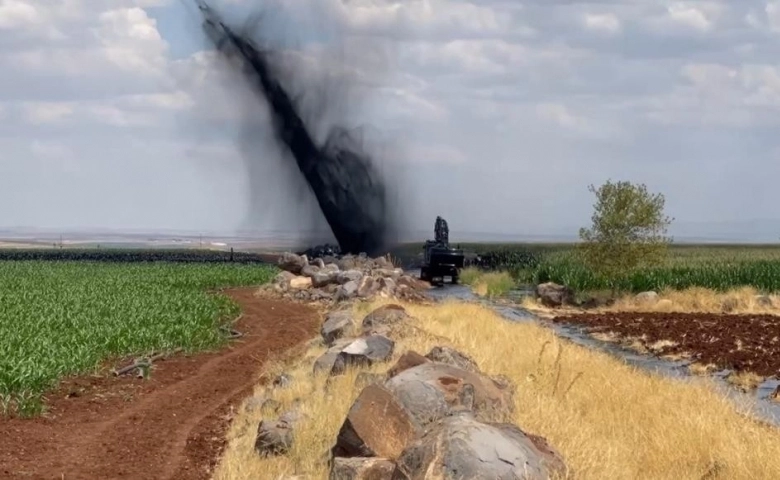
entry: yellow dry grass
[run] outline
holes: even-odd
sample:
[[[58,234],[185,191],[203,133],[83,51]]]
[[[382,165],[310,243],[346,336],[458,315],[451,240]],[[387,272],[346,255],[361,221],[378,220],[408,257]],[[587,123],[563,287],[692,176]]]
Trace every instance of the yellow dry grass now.
[[[754,314],[760,313],[771,314],[780,314],[780,298],[774,295],[770,296],[771,304],[763,304],[759,301],[760,293],[752,287],[744,287],[724,292],[717,292],[713,290],[699,287],[694,287],[683,290],[664,290],[658,293],[658,301],[650,302],[638,300],[635,295],[625,295],[618,299],[612,306],[589,310],[593,312],[684,312]],[[581,310],[572,307],[553,310],[542,306],[534,298],[526,297],[523,301],[523,307],[543,315],[580,312]]]
[[[398,342],[395,357],[411,348],[425,355],[434,345],[448,344],[473,357],[487,374],[504,374],[516,382],[516,423],[525,430],[545,437],[563,453],[575,479],[767,479],[780,477],[780,430],[758,423],[739,413],[732,403],[719,395],[706,378],[682,382],[645,373],[603,354],[558,339],[551,331],[534,324],[510,324],[482,306],[452,302],[437,306],[404,305],[418,319],[410,334]],[[295,443],[288,455],[264,460],[252,451],[258,422],[271,412],[253,412],[241,406],[228,434],[228,446],[214,477],[218,480],[254,478],[279,479],[294,475],[309,479],[327,479],[325,458],[359,389],[354,386],[356,371],[332,380],[326,388],[325,378],[310,376],[313,360],[325,350],[314,341],[306,356],[286,365],[273,365],[271,370],[291,373],[296,380],[289,389],[269,390],[258,386],[256,396],[278,400],[285,410],[298,398],[306,418],[297,428]],[[361,315],[385,301],[357,307]],[[389,365],[375,366],[373,370],[382,373]]]

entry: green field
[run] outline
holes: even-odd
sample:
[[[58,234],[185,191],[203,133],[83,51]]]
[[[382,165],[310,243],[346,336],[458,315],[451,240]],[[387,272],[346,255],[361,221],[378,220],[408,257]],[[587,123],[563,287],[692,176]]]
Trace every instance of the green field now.
[[[780,244],[758,245],[702,245],[672,244],[667,261],[659,267],[638,270],[616,280],[617,291],[636,292],[669,288],[681,289],[696,286],[722,290],[743,286],[751,286],[766,292],[780,291]],[[609,281],[596,275],[584,266],[575,253],[573,244],[493,244],[461,243],[461,247],[468,253],[494,254],[489,269],[507,271],[521,284],[533,284],[549,281],[568,285],[578,291],[610,290]],[[403,245],[395,254],[399,256],[416,255],[419,245]]]
[[[259,285],[268,282],[276,272],[272,267],[257,265],[222,264],[131,263],[12,261],[0,261],[0,413],[15,411],[21,414],[34,414],[41,409],[41,394],[54,385],[57,379],[65,375],[90,372],[106,359],[180,348],[190,352],[220,346],[225,340],[218,326],[238,315],[238,306],[226,297],[206,291],[218,287]]]

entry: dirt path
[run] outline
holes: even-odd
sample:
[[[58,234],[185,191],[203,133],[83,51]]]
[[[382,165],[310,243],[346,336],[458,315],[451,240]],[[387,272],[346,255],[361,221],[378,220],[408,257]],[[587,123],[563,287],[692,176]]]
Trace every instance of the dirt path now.
[[[159,362],[150,379],[118,378],[103,375],[69,380],[48,397],[49,412],[43,417],[34,419],[0,419],[0,478],[78,480],[99,479],[190,480],[207,479],[224,444],[224,435],[232,410],[243,398],[251,393],[262,363],[272,355],[279,354],[314,336],[319,323],[316,311],[305,306],[253,297],[254,289],[240,289],[226,292],[242,305],[243,315],[236,328],[246,335],[221,351],[189,357],[180,356]]]
[[[659,355],[683,355],[703,364],[711,364],[724,369],[730,369],[740,372],[750,372],[763,376],[780,376],[780,317],[772,315],[685,313],[662,313],[620,312],[616,313],[590,313],[556,317],[551,320],[558,323],[582,325],[588,333],[617,334],[618,339],[638,341],[646,350]]]

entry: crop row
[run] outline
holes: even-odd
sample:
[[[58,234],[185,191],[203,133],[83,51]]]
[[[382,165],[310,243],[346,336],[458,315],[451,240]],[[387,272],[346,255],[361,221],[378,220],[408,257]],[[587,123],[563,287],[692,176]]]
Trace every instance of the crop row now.
[[[208,293],[207,290],[220,287],[263,284],[274,275],[274,269],[259,265],[217,264],[49,262],[30,261],[0,262],[0,406],[0,410],[33,411],[41,406],[40,395],[64,375],[83,373],[95,368],[105,359],[181,348],[192,351],[214,347],[224,341],[218,327],[225,320],[237,316],[238,306],[226,297]]]
[[[58,249],[47,248],[49,249],[0,249],[0,261],[88,261],[128,263],[133,262],[164,262],[187,263],[237,263],[241,264],[254,263],[263,263],[267,260],[261,255],[247,252],[183,249],[78,249],[74,248]]]

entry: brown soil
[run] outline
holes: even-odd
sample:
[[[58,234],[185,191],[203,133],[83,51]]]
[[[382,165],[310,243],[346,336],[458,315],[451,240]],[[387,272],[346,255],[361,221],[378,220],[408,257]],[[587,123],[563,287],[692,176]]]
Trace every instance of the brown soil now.
[[[35,419],[4,418],[0,422],[0,478],[29,479],[102,479],[179,479],[196,480],[209,478],[224,445],[225,432],[234,409],[242,399],[251,394],[263,363],[271,357],[279,355],[314,336],[319,323],[317,311],[309,307],[276,300],[254,297],[254,288],[225,291],[242,305],[243,315],[234,328],[246,335],[220,351],[192,356],[177,356],[155,363],[148,381],[131,376],[114,377],[109,374],[65,380],[59,388],[47,396],[47,413]]]
[[[588,333],[617,334],[618,339],[636,341],[649,350],[661,355],[685,356],[703,364],[712,364],[722,369],[729,369],[739,372],[751,372],[765,377],[780,376],[780,317],[772,315],[748,315],[693,313],[665,313],[620,312],[616,313],[592,313],[553,317],[553,322],[585,326]]]

